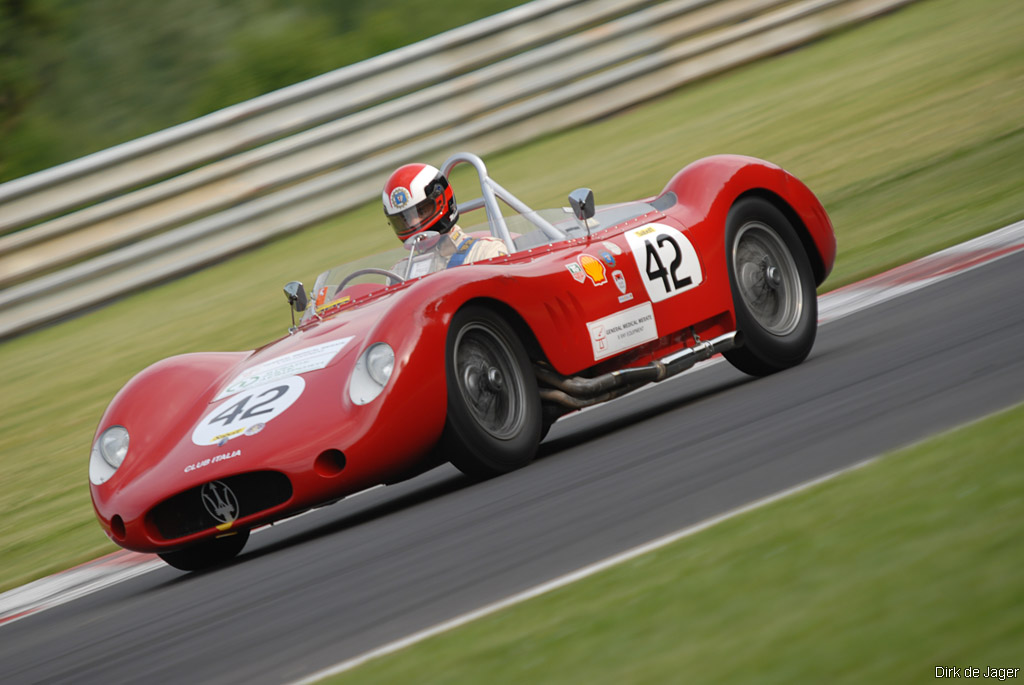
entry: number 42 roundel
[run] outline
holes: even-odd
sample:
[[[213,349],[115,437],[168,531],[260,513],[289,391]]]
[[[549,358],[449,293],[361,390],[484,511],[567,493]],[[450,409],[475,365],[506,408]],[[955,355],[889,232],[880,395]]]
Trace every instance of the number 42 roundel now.
[[[650,224],[628,231],[625,235],[648,295],[652,302],[662,301],[698,286],[703,280],[699,259],[695,249],[683,233],[672,227],[660,224]]]
[[[195,428],[192,435],[193,443],[201,446],[219,444],[243,435],[250,435],[261,430],[265,424],[278,416],[291,406],[302,395],[306,383],[301,376],[292,376],[261,385],[250,390],[230,397],[214,407]]]

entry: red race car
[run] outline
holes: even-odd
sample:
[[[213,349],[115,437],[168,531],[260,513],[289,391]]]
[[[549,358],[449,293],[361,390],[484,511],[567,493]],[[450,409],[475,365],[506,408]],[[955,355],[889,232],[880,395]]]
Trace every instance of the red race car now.
[[[441,170],[446,177],[459,163],[473,166],[479,177],[482,197],[459,205],[463,214],[484,208],[487,222],[466,232],[484,231],[504,241],[510,254],[450,269],[432,253],[439,234],[426,231],[396,250],[327,271],[318,278],[309,300],[300,282],[284,287],[294,321],[287,335],[254,351],[186,354],[164,360],[140,372],[115,396],[99,423],[90,459],[91,495],[99,521],[112,540],[128,549],[157,553],[170,565],[190,571],[223,562],[241,552],[251,529],[375,486],[407,479],[447,460],[472,477],[490,477],[528,465],[549,426],[564,413],[614,398],[648,383],[666,379],[719,352],[744,373],[764,375],[801,363],[813,346],[817,323],[816,288],[832,270],[836,240],[825,209],[803,183],[775,165],[745,156],[714,156],[697,161],[678,172],[655,198],[594,208],[593,193],[584,188],[569,194],[570,208],[533,211],[488,176],[480,158],[464,152],[448,159]],[[503,218],[499,199],[515,213]]]

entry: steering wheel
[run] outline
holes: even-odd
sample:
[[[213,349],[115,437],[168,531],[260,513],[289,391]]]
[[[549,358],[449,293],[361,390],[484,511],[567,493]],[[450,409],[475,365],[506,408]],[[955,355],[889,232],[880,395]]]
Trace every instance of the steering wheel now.
[[[335,292],[340,293],[346,285],[359,276],[368,275],[379,275],[384,276],[398,283],[403,283],[405,279],[392,271],[385,269],[369,267],[356,270],[345,277],[342,281],[336,288]]]

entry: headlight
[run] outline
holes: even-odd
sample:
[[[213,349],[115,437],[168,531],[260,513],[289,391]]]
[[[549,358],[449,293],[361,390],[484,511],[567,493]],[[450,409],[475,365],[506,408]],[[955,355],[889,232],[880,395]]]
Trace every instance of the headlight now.
[[[129,448],[129,433],[123,426],[111,426],[102,433],[94,445],[90,457],[90,467],[89,471],[90,479],[93,483],[98,485],[108,481],[123,462]]]
[[[379,342],[368,347],[360,356],[356,363],[349,386],[349,392],[351,401],[358,405],[366,404],[376,398],[382,391],[393,373],[395,358],[393,349],[386,343]]]
[[[367,369],[371,378],[382,387],[386,384],[392,373],[394,366],[394,353],[391,347],[384,343],[378,343],[369,347],[366,353],[366,361]]]
[[[101,455],[106,462],[115,469],[121,465],[127,452],[129,443],[129,435],[127,430],[120,426],[113,426],[104,431],[99,440],[99,446]]]

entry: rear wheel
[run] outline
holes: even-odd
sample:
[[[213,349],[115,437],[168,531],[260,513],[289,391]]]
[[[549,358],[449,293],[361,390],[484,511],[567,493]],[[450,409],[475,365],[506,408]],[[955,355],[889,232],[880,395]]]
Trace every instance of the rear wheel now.
[[[488,478],[520,468],[532,461],[540,440],[542,421],[538,390],[527,353],[512,328],[499,316],[485,307],[471,305],[459,311],[452,320],[447,339],[446,362],[448,413],[442,444],[445,456],[465,474],[478,478]]]
[[[725,353],[725,357],[738,369],[752,375],[763,376],[794,366],[806,358],[815,342],[817,323],[817,303],[812,270],[803,246],[793,226],[781,211],[769,202],[760,198],[752,197],[741,200],[730,210],[726,230],[728,269],[738,328],[743,334],[744,346]]]
[[[249,530],[244,530],[228,536],[215,538],[201,542],[177,551],[159,553],[160,557],[169,565],[182,571],[197,571],[225,563],[239,554],[247,542],[249,535]]]

